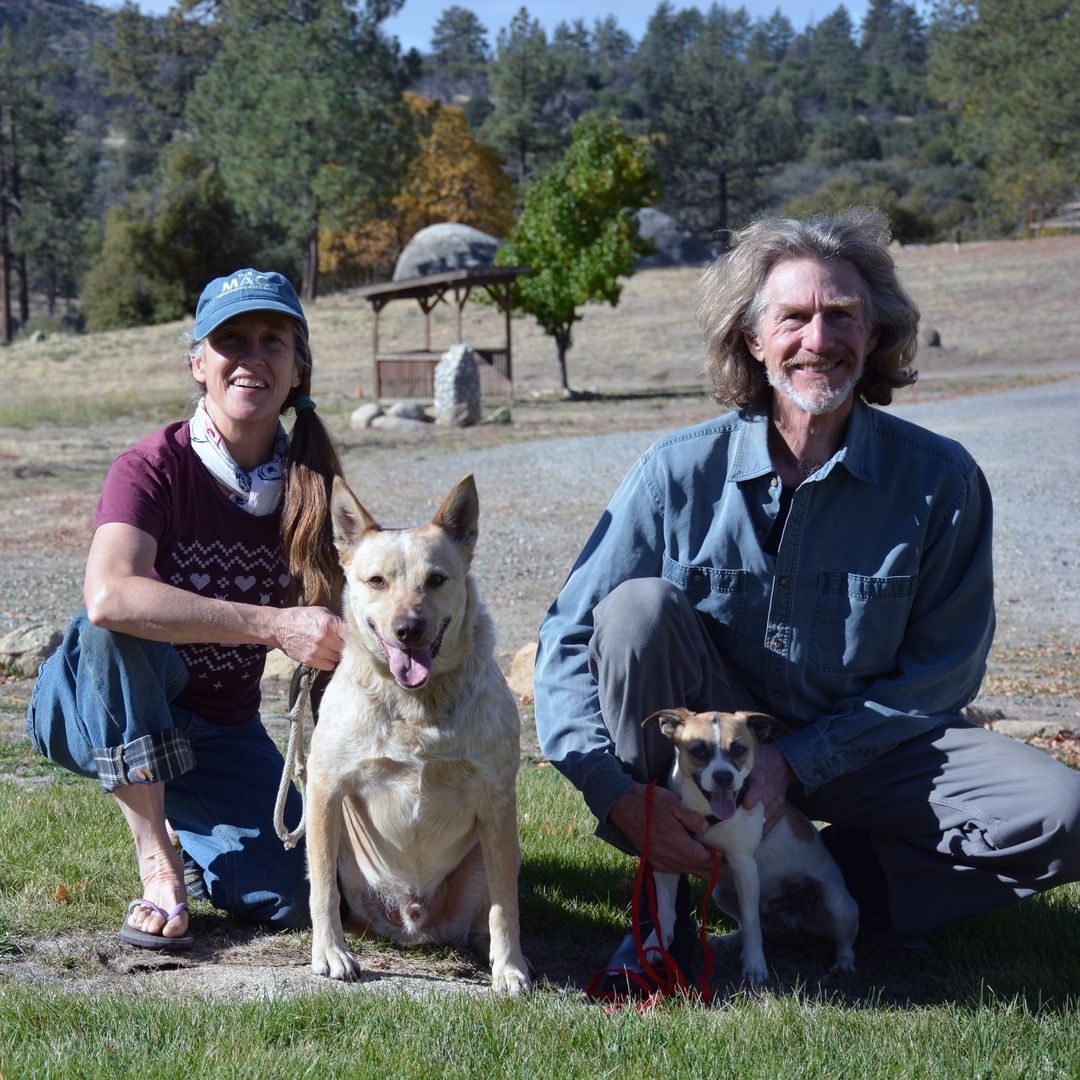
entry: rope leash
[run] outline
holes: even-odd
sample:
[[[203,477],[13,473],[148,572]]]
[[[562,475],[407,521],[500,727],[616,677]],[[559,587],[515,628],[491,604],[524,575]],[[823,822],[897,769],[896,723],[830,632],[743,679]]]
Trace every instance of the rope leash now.
[[[656,785],[655,779],[647,786],[645,804],[645,840],[634,881],[631,905],[631,928],[640,972],[624,968],[603,967],[594,973],[584,993],[589,1000],[605,1002],[607,1011],[615,1011],[632,1004],[642,1013],[659,1006],[665,996],[677,993],[685,997],[697,994],[705,1004],[711,1004],[713,997],[711,982],[713,958],[708,941],[707,916],[709,899],[718,882],[720,867],[720,854],[710,848],[712,871],[709,884],[701,903],[699,917],[699,942],[703,957],[702,970],[696,987],[689,981],[675,957],[663,946],[658,932],[656,946],[646,951],[641,916],[641,896],[644,889],[648,913],[652,927],[659,927],[654,871],[648,861],[652,820],[653,796]],[[612,976],[627,983],[627,990],[599,990],[600,984]],[[643,993],[639,998],[631,992],[631,983]],[[650,959],[651,954],[661,971],[657,971]]]
[[[303,729],[304,714],[309,702],[311,686],[315,670],[306,666],[301,669],[299,681],[299,693],[289,712],[290,732],[274,812],[274,825],[276,833],[283,842],[286,849],[292,849],[304,835],[306,828],[305,788],[306,784],[306,762]],[[301,799],[301,818],[296,828],[290,832],[285,826],[284,813],[289,787],[294,777]]]

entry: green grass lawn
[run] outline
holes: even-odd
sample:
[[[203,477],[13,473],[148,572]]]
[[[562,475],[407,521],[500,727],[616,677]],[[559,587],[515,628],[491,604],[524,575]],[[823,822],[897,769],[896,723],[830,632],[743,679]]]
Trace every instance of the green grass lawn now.
[[[612,1014],[582,999],[579,989],[621,936],[634,864],[594,838],[581,800],[553,769],[525,764],[521,779],[523,942],[540,975],[538,992],[517,1001],[497,1000],[485,992],[374,993],[361,987],[256,1002],[165,998],[158,994],[69,992],[85,960],[58,952],[55,976],[37,984],[0,974],[0,1076],[275,1076],[719,1077],[1074,1077],[1080,1075],[1080,888],[1073,886],[944,935],[930,953],[860,957],[858,975],[831,983],[820,980],[829,955],[825,946],[781,943],[768,951],[777,979],[766,993],[747,993],[723,970],[714,1008],[675,1000],[648,1014],[627,1010]],[[117,810],[95,785],[57,773],[55,779],[19,744],[7,743],[0,758],[1,770],[30,782],[0,784],[0,957],[19,958],[27,941],[118,926],[123,904],[138,890],[130,844]],[[228,920],[204,904],[195,904],[196,933],[219,933]],[[309,938],[298,933],[275,939],[302,971]],[[361,956],[394,956],[394,949],[365,941]],[[55,899],[59,883],[69,891],[65,901]]]

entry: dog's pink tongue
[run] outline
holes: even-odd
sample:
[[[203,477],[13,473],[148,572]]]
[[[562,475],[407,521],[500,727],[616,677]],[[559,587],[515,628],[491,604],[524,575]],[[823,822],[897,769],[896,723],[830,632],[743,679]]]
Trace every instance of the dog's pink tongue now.
[[[734,792],[729,791],[717,791],[712,793],[710,799],[710,808],[714,816],[721,821],[729,820],[736,812],[736,801]]]
[[[400,649],[388,647],[390,669],[396,680],[404,687],[415,688],[423,684],[430,676],[433,659],[430,650],[422,649]]]

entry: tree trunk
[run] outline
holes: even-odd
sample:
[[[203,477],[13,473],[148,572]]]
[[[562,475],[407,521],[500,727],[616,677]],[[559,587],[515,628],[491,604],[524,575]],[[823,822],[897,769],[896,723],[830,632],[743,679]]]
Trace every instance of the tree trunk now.
[[[0,151],[0,342],[8,343],[12,340],[11,303],[11,258],[8,222],[7,181],[6,168]]]
[[[570,334],[568,330],[558,330],[554,334],[557,351],[560,375],[560,384],[563,391],[569,394],[570,390],[568,383],[566,357],[570,343]]]
[[[0,341],[10,343],[13,337],[11,311],[10,272],[11,262],[6,219],[0,226]]]
[[[29,321],[29,291],[26,258],[25,253],[21,252],[15,256],[15,269],[19,279],[18,292],[18,298],[20,327],[25,328]]]
[[[302,277],[300,297],[303,302],[315,301],[318,291],[319,262],[318,255],[319,223],[319,216],[316,210],[308,232],[304,239]]]
[[[721,252],[727,251],[730,247],[729,224],[729,206],[728,173],[727,169],[723,169],[718,176],[718,219],[717,233]]]

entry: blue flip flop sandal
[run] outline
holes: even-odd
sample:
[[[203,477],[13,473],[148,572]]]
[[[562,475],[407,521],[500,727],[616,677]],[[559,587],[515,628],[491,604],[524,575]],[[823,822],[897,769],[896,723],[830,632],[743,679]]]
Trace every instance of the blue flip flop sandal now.
[[[147,949],[171,951],[180,951],[190,948],[195,940],[190,931],[179,937],[166,937],[159,933],[153,934],[136,928],[130,925],[126,916],[119,935],[122,942],[130,946]],[[183,901],[174,906],[171,910],[167,911],[148,899],[143,898],[131,901],[128,907],[128,917],[138,906],[147,907],[165,919],[166,923],[188,908],[187,902]]]

